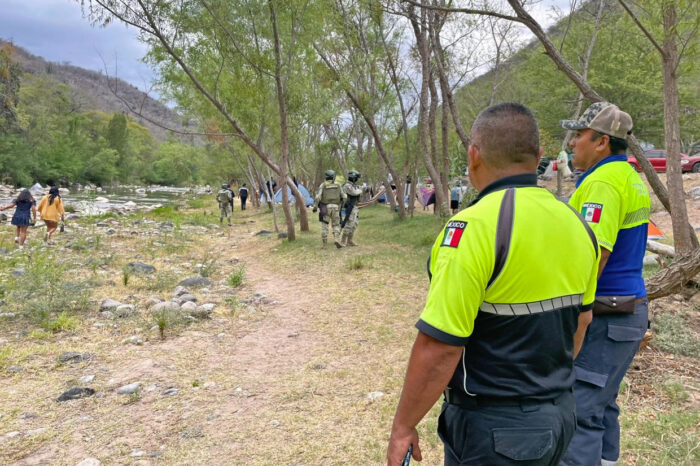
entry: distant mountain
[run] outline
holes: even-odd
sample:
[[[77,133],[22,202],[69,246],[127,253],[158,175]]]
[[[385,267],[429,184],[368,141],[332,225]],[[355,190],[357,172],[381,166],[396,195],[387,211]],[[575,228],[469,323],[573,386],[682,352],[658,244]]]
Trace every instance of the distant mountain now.
[[[160,127],[129,111],[129,106],[136,109],[147,118],[170,128],[182,131],[187,128],[182,118],[175,112],[162,103],[150,97],[134,86],[120,79],[106,76],[102,73],[85,69],[65,63],[61,64],[47,61],[40,57],[35,56],[13,43],[14,52],[12,56],[24,72],[33,75],[48,74],[56,80],[72,87],[80,97],[77,101],[81,104],[81,111],[101,111],[107,113],[123,112],[135,121],[149,129],[155,140],[163,141],[175,134]],[[0,47],[7,42],[0,39]],[[116,88],[116,95],[111,89]],[[128,107],[124,101],[128,102]]]

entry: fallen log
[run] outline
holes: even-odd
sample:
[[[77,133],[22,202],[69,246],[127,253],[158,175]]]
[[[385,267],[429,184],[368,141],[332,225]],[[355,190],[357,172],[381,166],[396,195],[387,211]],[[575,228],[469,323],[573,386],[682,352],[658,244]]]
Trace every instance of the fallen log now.
[[[645,280],[647,295],[649,301],[679,292],[690,283],[690,287],[695,287],[693,280],[700,271],[700,248],[697,248],[689,253],[676,258],[676,260],[667,267],[661,270],[655,275]]]
[[[665,256],[670,257],[676,257],[675,249],[671,246],[666,245],[652,240],[647,240],[646,249],[654,253]]]

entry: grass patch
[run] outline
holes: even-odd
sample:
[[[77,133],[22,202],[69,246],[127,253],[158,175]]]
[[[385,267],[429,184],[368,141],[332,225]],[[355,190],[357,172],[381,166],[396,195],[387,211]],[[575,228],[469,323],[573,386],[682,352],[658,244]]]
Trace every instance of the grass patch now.
[[[233,269],[227,280],[228,285],[235,288],[241,286],[243,283],[245,275],[245,267],[242,265]]]
[[[216,270],[216,266],[217,258],[215,257],[211,257],[209,253],[207,252],[204,257],[199,268],[198,272],[200,276],[205,277],[211,277]]]
[[[7,346],[3,348],[0,348],[0,371],[4,370],[4,369],[10,365],[10,359],[12,352],[12,351],[11,347]]]
[[[173,272],[167,271],[161,271],[149,276],[138,277],[135,282],[135,288],[139,290],[154,291],[162,292],[172,290],[180,280],[179,276]]]
[[[187,206],[193,209],[201,209],[207,207],[214,208],[214,204],[211,198],[207,197],[199,197],[187,200]]]
[[[658,332],[653,341],[654,346],[671,353],[698,358],[700,358],[700,339],[698,335],[693,332],[692,328],[688,323],[682,314],[673,314],[666,312],[655,316],[653,322],[653,328]]]
[[[372,268],[372,263],[371,258],[363,256],[355,256],[350,258],[347,262],[347,266],[349,270],[353,271],[365,269]]]
[[[623,438],[621,451],[626,458],[622,458],[626,464],[649,465],[695,465],[700,464],[700,448],[698,448],[698,438],[700,438],[700,413],[694,411],[676,407],[669,412],[661,413],[646,410],[635,413],[626,412],[621,418],[622,426],[622,431],[626,433]]]
[[[79,325],[78,319],[74,316],[69,315],[67,312],[60,312],[55,318],[49,319],[46,326],[46,330],[55,333],[77,329]]]

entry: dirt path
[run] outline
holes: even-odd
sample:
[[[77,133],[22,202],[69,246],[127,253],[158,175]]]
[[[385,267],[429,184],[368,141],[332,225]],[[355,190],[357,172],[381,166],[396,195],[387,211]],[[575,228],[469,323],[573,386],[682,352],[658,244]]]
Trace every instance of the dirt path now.
[[[16,465],[47,464],[75,464],[87,457],[99,458],[104,464],[267,464],[274,457],[264,439],[282,434],[291,437],[297,434],[280,420],[285,415],[278,410],[299,394],[297,383],[281,383],[308,369],[321,371],[326,367],[312,364],[333,336],[316,331],[313,307],[325,299],[323,290],[314,283],[323,277],[306,270],[302,276],[270,255],[271,245],[280,242],[250,235],[251,224],[233,226],[230,236],[207,238],[205,248],[224,251],[217,262],[224,264],[237,263],[245,265],[245,284],[236,296],[239,302],[235,316],[226,315],[224,309],[210,321],[162,341],[151,335],[142,346],[125,346],[103,329],[93,329],[86,321],[86,335],[75,336],[66,341],[58,341],[32,362],[33,380],[14,378],[16,385],[5,394],[10,402],[17,402],[19,410],[29,412],[23,425],[21,442],[5,442],[7,448],[0,455],[0,464],[13,459]],[[39,384],[68,385],[85,374],[96,374],[97,397],[57,404],[44,390],[32,390]],[[52,366],[52,358],[65,349],[95,354],[90,362],[74,365]],[[136,381],[144,383],[140,399],[129,403],[125,396],[116,394],[114,388]],[[42,430],[33,439],[25,434],[36,426]],[[169,387],[180,391],[174,396],[161,395]],[[42,375],[39,365],[49,372]]]

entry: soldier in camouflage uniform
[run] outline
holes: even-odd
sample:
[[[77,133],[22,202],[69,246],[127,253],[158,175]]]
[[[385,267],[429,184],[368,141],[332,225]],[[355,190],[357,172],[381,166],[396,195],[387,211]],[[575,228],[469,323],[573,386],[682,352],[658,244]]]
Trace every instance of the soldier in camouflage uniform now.
[[[315,213],[320,209],[319,219],[321,223],[322,247],[326,249],[328,237],[329,221],[332,225],[334,241],[336,247],[341,248],[340,235],[340,222],[339,211],[346,198],[346,196],[341,186],[335,182],[335,173],[332,169],[325,172],[325,182],[320,185],[314,201],[313,212]]]
[[[345,205],[345,218],[342,223],[341,245],[346,246],[358,246],[353,241],[353,236],[358,226],[359,220],[359,208],[357,204],[363,191],[361,187],[357,185],[359,179],[362,175],[355,170],[350,170],[348,174],[347,182],[343,186],[343,191],[347,197],[347,201]]]
[[[231,225],[232,201],[233,199],[231,191],[227,184],[222,184],[221,188],[217,194],[216,198],[219,205],[220,211],[220,224],[222,223],[224,218],[226,218],[230,227]]]

